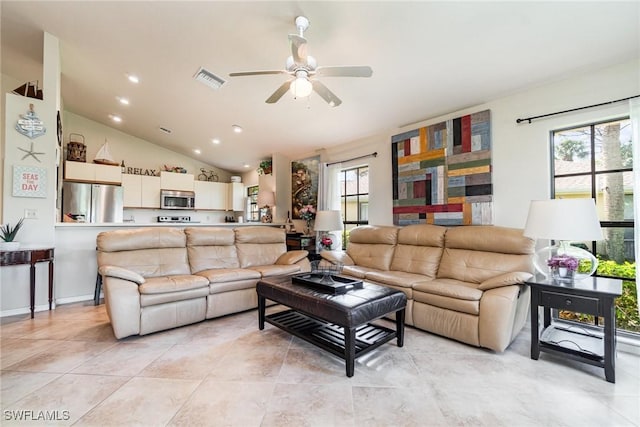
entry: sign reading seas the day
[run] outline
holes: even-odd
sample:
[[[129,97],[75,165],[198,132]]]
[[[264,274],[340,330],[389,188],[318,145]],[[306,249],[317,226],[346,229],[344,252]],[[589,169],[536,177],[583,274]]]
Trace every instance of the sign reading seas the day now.
[[[18,197],[46,198],[47,194],[47,170],[44,168],[30,166],[14,165],[13,170],[13,189],[12,196]]]

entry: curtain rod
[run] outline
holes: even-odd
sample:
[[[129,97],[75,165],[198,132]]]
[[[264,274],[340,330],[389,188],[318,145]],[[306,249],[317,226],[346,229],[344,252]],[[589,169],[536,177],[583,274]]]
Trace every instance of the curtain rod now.
[[[370,157],[377,157],[378,152],[373,152],[373,153],[356,157],[340,161],[328,163],[325,164],[327,167],[332,165],[349,162],[352,161]]]
[[[552,113],[535,116],[530,117],[522,119],[518,118],[516,121],[518,124],[527,120],[530,125],[532,120],[566,113],[580,110],[602,106],[615,103],[624,101],[640,97],[640,95],[636,95],[629,97],[625,98],[606,102],[587,106],[566,110]]]

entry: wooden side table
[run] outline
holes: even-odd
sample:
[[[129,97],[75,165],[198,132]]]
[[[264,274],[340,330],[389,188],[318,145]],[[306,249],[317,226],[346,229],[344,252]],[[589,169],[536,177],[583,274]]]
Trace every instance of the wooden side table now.
[[[307,250],[309,253],[309,259],[313,260],[317,258],[316,253],[316,237],[312,235],[311,236],[307,236],[295,233],[289,233],[286,237],[287,250]]]
[[[537,360],[541,351],[556,354],[596,366],[604,368],[606,381],[615,383],[615,358],[616,332],[615,299],[622,294],[622,280],[597,277],[591,277],[569,283],[556,281],[538,276],[525,283],[531,287],[531,358]],[[569,325],[552,323],[551,308],[604,317],[604,327],[599,331]],[[540,332],[538,306],[544,307],[543,328]]]
[[[43,262],[49,262],[49,293],[48,298],[50,311],[52,309],[53,289],[54,265],[54,248],[49,246],[27,245],[22,245],[19,250],[13,251],[0,251],[0,266],[30,265],[30,304],[31,318],[34,318],[35,302],[35,287],[36,263]]]

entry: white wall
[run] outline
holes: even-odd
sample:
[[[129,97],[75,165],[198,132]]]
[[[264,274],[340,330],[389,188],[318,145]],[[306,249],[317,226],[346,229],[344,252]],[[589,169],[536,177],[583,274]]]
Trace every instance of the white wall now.
[[[19,231],[16,240],[22,243],[55,244],[55,227],[56,179],[57,179],[56,160],[57,132],[56,116],[60,103],[59,87],[60,61],[58,40],[45,32],[43,40],[44,47],[43,90],[43,100],[11,94],[5,94],[3,138],[4,156],[3,161],[2,222],[14,224],[24,216],[25,209],[30,209],[36,212],[38,218],[25,220],[23,228]],[[29,306],[29,266],[11,266],[0,269],[0,300],[2,309]],[[42,168],[47,172],[46,197],[38,198],[12,197],[13,171],[15,165],[31,166]],[[35,112],[46,128],[46,135],[31,139],[15,130],[15,125],[18,119],[29,111],[29,104],[33,104]],[[36,277],[36,305],[46,305],[48,289],[48,271],[44,263],[38,265]],[[26,156],[20,149],[30,149],[33,142],[33,151],[44,153],[37,156],[38,160]]]
[[[393,135],[453,118],[487,109],[491,109],[491,126],[493,149],[494,225],[524,228],[530,200],[549,198],[550,190],[549,132],[553,130],[609,118],[621,117],[629,114],[629,103],[625,102],[560,115],[527,123],[515,124],[517,119],[596,104],[640,94],[640,61],[634,61],[536,88],[401,128],[328,149],[323,155],[323,161],[332,162],[378,152],[378,157],[359,161],[370,166],[369,224],[392,225],[391,139]]]

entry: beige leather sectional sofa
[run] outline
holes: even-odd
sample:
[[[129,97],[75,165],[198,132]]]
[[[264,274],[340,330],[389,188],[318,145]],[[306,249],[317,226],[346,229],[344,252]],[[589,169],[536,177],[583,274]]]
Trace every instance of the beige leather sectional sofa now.
[[[469,226],[448,228],[439,226],[423,224],[403,227],[379,226],[364,226],[351,230],[346,252],[321,252],[324,258],[345,263],[343,274],[399,289],[407,295],[406,324],[469,344],[501,352],[511,343],[526,321],[530,297],[529,287],[521,284],[533,273],[534,241],[523,236],[522,230],[493,226]]]
[[[97,251],[98,271],[102,275],[106,309],[117,338],[151,333],[257,307],[256,282],[263,277],[309,271],[310,267],[306,251],[287,251],[285,230],[264,226],[245,226],[234,229],[209,227],[193,227],[182,229],[167,227],[157,227],[117,230],[100,233],[97,238]]]

